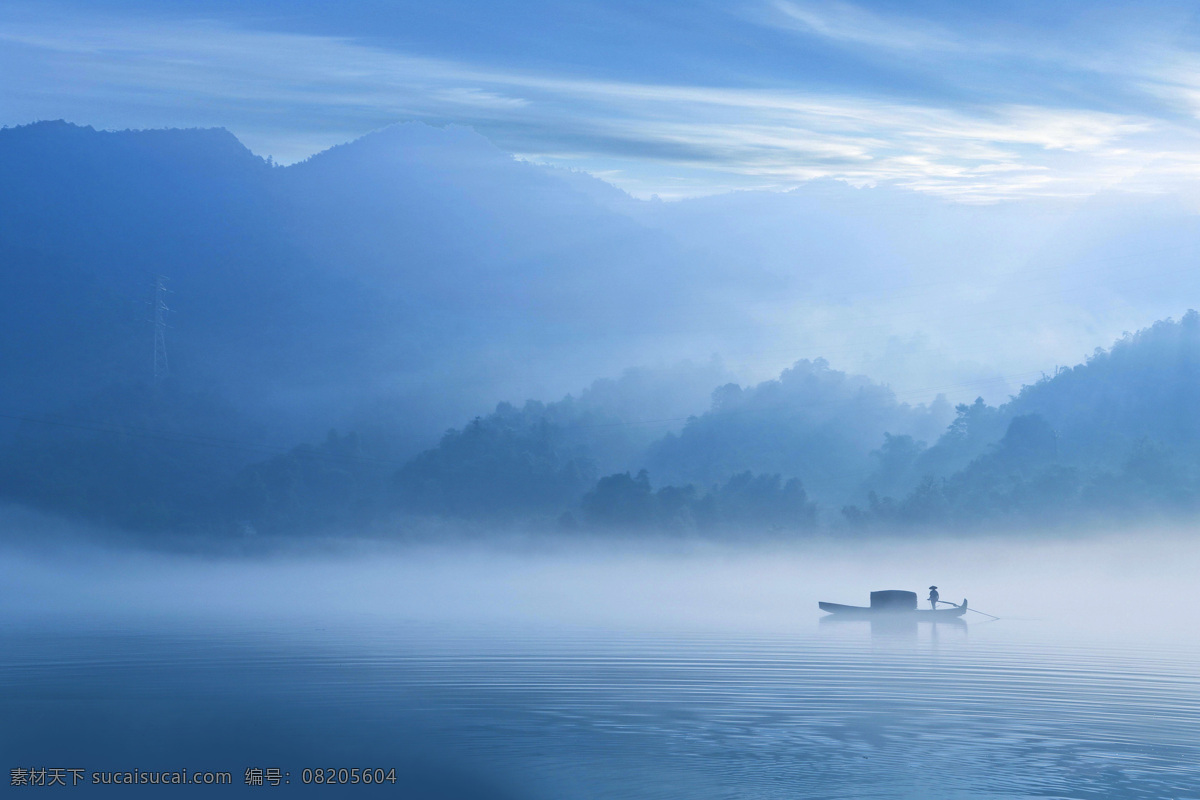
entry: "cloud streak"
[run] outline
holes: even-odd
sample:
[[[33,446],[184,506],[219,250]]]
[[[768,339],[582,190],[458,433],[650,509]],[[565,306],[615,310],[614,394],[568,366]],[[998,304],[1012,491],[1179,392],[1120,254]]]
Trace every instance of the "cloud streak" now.
[[[767,19],[778,26],[855,45],[864,45],[902,51],[961,51],[965,46],[950,33],[932,26],[886,18],[848,3],[824,3],[819,5],[778,0],[769,5]]]
[[[220,125],[231,129],[256,151],[289,162],[402,118],[472,125],[519,156],[600,172],[634,194],[691,195],[736,188],[786,188],[820,176],[862,184],[889,182],[970,202],[1043,195],[1079,196],[1117,185],[1155,189],[1172,180],[1196,175],[1196,127],[1150,114],[1021,102],[994,102],[968,106],[866,92],[814,91],[801,87],[711,86],[595,79],[588,75],[539,72],[406,54],[345,38],[249,30],[210,21],[146,23],[94,19],[66,27],[17,20],[0,27],[0,67],[23,80],[6,82],[0,92],[6,125],[59,116],[104,127]],[[907,23],[899,26],[850,6],[836,5],[824,16],[794,2],[775,5],[807,30],[859,46],[913,47],[924,52],[954,50],[962,45],[944,31]],[[1200,81],[1153,81],[1153,91],[1194,109]]]

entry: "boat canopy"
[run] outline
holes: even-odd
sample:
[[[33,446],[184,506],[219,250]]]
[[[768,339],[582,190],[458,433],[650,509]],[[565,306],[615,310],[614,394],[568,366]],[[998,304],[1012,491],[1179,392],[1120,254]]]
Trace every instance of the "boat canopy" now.
[[[917,608],[918,597],[915,592],[900,590],[885,590],[870,592],[870,608],[875,609],[913,610]]]

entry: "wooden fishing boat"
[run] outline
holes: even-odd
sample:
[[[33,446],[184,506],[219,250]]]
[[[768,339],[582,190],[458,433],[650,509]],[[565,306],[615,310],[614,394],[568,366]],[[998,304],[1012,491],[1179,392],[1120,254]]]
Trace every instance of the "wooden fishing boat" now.
[[[853,606],[819,601],[820,610],[841,616],[866,618],[870,619],[885,617],[932,621],[953,619],[963,616],[969,608],[965,598],[961,605],[943,609],[934,609],[922,610],[917,608],[917,595],[913,592],[897,590],[871,592],[871,605],[867,607]]]

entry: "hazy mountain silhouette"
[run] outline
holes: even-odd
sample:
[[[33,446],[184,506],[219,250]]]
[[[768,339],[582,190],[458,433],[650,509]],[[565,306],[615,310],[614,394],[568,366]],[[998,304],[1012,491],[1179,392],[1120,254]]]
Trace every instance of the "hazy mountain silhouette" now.
[[[846,515],[854,520],[937,524],[949,522],[976,523],[1004,518],[1038,522],[1054,519],[1078,522],[1100,516],[1192,513],[1200,508],[1200,425],[1194,412],[1200,402],[1200,314],[1189,310],[1178,322],[1166,319],[1095,352],[1085,363],[1059,370],[1026,387],[1008,403],[992,408],[981,400],[957,406],[957,417],[932,447],[888,440],[879,455],[880,467],[864,484],[870,492],[864,508],[851,507]]]
[[[287,499],[307,490],[359,519],[403,501],[427,511],[485,513],[496,498],[470,487],[490,477],[532,484],[506,493],[505,514],[555,511],[590,495],[595,518],[605,518],[603,498],[654,496],[658,517],[746,518],[751,496],[807,516],[814,500],[824,516],[849,503],[847,518],[928,521],[1086,508],[1190,508],[1200,467],[1200,427],[1193,412],[1200,386],[1197,315],[1157,324],[1023,390],[1007,404],[906,404],[886,385],[890,375],[983,376],[985,365],[951,363],[919,345],[892,342],[871,379],[828,365],[821,349],[869,333],[876,310],[920,316],[933,328],[967,296],[981,296],[999,319],[965,334],[989,338],[990,353],[1041,346],[1029,313],[1054,316],[1064,304],[1027,302],[1029,275],[1012,264],[1066,265],[1053,279],[1087,301],[1109,302],[1122,265],[1157,231],[1172,304],[1193,272],[1171,274],[1197,237],[1197,222],[1174,205],[1108,197],[1075,204],[1048,201],[983,211],[890,188],[859,189],[820,180],[787,194],[743,193],[670,204],[635,200],[593,177],[516,160],[468,129],[396,125],[285,168],[258,158],[223,129],[102,132],[60,121],[0,130],[0,360],[5,497],[134,526],[200,525],[249,510],[290,520],[339,516]],[[624,371],[631,364],[705,363],[714,351],[753,359],[765,345],[800,359],[777,379],[738,387],[717,366]],[[147,303],[154,274],[169,276],[171,378],[151,388],[152,336]],[[1163,293],[1141,275],[1128,296],[1151,308]],[[227,451],[219,457],[191,458],[173,448],[182,439]],[[1109,266],[1095,267],[1081,290],[1082,258],[1107,258],[1106,247],[1119,251]],[[11,417],[58,415],[54,431]],[[327,461],[371,460],[371,469],[329,467]],[[548,403],[524,398],[554,398],[591,383],[581,396]],[[297,440],[325,444],[286,451]],[[325,435],[332,426],[358,435]]]
[[[14,388],[6,400],[18,409],[55,408],[86,397],[110,381],[146,379],[152,343],[145,304],[152,274],[166,274],[173,293],[169,345],[174,377],[185,386],[217,388],[246,412],[298,423],[293,432],[316,430],[330,420],[388,399],[393,427],[427,437],[472,410],[538,385],[575,385],[654,356],[642,347],[666,312],[646,313],[647,305],[659,305],[680,257],[671,242],[596,199],[614,190],[593,179],[516,161],[470,131],[399,125],[285,168],[270,166],[222,130],[102,132],[54,121],[0,131],[0,331],[4,345],[0,363]]]
[[[951,417],[950,405],[943,398],[928,407],[898,402],[891,390],[866,378],[834,370],[823,360],[797,362],[777,379],[744,388],[733,383],[714,390],[711,410],[689,422],[678,434],[670,433],[653,445],[646,457],[650,473],[668,482],[717,483],[744,471],[774,473],[799,478],[817,500],[836,503],[853,492],[871,469],[870,451],[889,433],[927,439],[938,436]]]
[[[144,304],[153,273],[169,275],[174,313],[168,342],[176,381],[221,392],[236,407],[299,436],[320,436],[330,423],[389,430],[403,453],[432,443],[445,427],[492,407],[497,399],[552,398],[632,365],[706,359],[714,352],[758,381],[794,360],[828,357],[837,367],[910,388],[998,379],[1011,354],[1041,353],[1035,330],[1054,325],[1066,303],[1112,304],[1102,286],[1153,240],[1156,270],[1181,268],[1200,232],[1193,215],[1162,201],[1117,197],[973,207],[890,187],[860,188],[818,180],[787,193],[745,192],[671,203],[635,200],[594,177],[516,160],[466,128],[396,125],[288,167],[271,166],[223,130],[97,131],[59,121],[0,130],[0,364],[14,387],[6,400],[21,410],[69,406],[115,380],[145,379],[152,349]],[[1152,279],[1127,288],[1144,310],[1127,309],[1134,322],[1170,313],[1190,268],[1161,291]],[[1031,263],[1070,291],[1064,301],[1029,303]],[[940,340],[988,353],[992,364],[942,356]],[[991,347],[997,327],[1009,332],[1005,349]],[[1095,345],[1074,332],[1080,354]],[[912,337],[913,323],[932,338]]]
[[[687,421],[683,428],[631,450],[625,425],[576,426],[581,408],[571,399],[552,404],[529,402],[520,410],[504,403],[495,413],[448,433],[440,445],[413,460],[397,474],[400,507],[466,517],[542,516],[563,511],[594,524],[702,529],[743,524],[805,530],[819,508],[828,524],[841,516],[856,524],[980,525],[1067,523],[1120,514],[1175,514],[1200,509],[1200,430],[1193,411],[1200,402],[1200,315],[1190,311],[1178,322],[1167,320],[1124,338],[1072,369],[1062,369],[1025,388],[1009,402],[995,408],[980,400],[952,408],[943,399],[929,407],[900,403],[886,386],[830,368],[824,361],[800,361],[777,379],[746,388],[730,383],[713,390],[710,410]],[[624,443],[620,458],[597,462],[595,455],[614,452],[614,441]]]

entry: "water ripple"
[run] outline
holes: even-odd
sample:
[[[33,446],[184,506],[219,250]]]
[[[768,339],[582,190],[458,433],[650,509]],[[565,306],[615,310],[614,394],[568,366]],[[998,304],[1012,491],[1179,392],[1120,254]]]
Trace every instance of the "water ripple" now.
[[[972,636],[965,630],[878,637],[867,628],[782,635],[638,634],[597,630],[453,630],[393,624],[335,631],[285,624],[242,631],[91,631],[0,628],[0,711],[8,728],[34,713],[67,716],[65,696],[109,721],[130,697],[170,718],[184,717],[214,703],[227,720],[266,715],[279,720],[278,752],[299,754],[314,731],[340,731],[341,747],[384,756],[387,747],[446,747],[485,771],[515,775],[525,794],[550,797],[818,798],[995,797],[1148,798],[1200,796],[1200,658],[1189,646],[1146,648],[1101,642],[1053,644],[1014,632]],[[44,751],[49,740],[35,736],[7,745],[31,759]],[[138,744],[109,741],[110,753],[132,758]],[[76,734],[80,746],[94,745],[101,733],[85,726]]]

